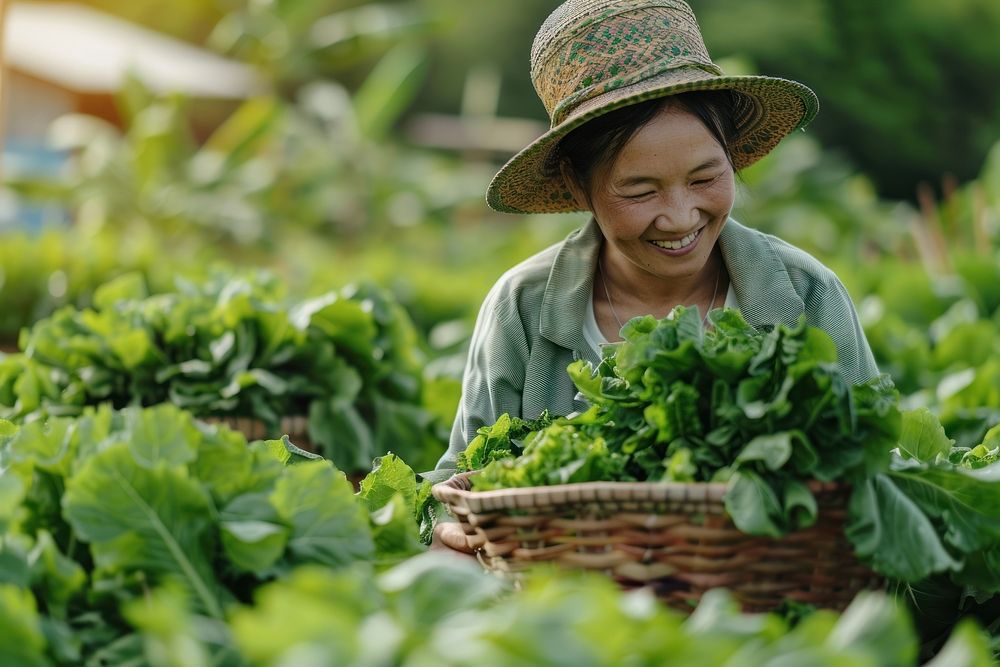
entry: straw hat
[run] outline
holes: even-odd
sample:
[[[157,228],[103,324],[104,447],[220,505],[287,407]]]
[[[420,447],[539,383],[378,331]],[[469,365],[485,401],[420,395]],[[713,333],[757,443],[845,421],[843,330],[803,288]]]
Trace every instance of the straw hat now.
[[[487,204],[499,211],[517,213],[578,211],[577,207],[554,162],[554,150],[562,137],[588,121],[623,106],[688,91],[729,89],[743,94],[736,121],[739,133],[731,148],[735,168],[744,168],[767,154],[786,135],[806,125],[818,111],[818,99],[808,87],[794,81],[764,76],[724,76],[720,68],[711,61],[692,10],[681,0],[569,0],[558,7],[546,20],[535,37],[531,55],[532,82],[550,117],[551,129],[511,159],[495,176],[487,191]]]

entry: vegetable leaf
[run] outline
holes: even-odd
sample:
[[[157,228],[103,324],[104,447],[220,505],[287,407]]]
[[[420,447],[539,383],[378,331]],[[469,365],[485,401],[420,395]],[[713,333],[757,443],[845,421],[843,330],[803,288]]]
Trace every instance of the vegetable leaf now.
[[[80,537],[90,543],[97,565],[109,571],[124,569],[144,570],[155,576],[172,575],[184,582],[204,610],[217,618],[222,618],[222,598],[207,555],[210,551],[205,548],[211,538],[208,498],[198,483],[190,477],[186,469],[162,462],[151,469],[138,465],[126,444],[118,444],[91,457],[68,482],[63,502],[66,516]]]
[[[902,414],[902,428],[899,438],[899,449],[905,456],[921,461],[932,461],[939,455],[947,455],[955,442],[945,435],[944,429],[935,415],[926,408],[920,408],[913,411],[907,411]]]
[[[368,528],[368,517],[363,507],[355,501],[352,488],[345,476],[326,461],[315,461],[288,468],[276,484],[270,499],[283,522],[290,527],[289,550],[295,558],[319,563],[332,567],[342,567],[357,561],[370,560],[375,550]]]

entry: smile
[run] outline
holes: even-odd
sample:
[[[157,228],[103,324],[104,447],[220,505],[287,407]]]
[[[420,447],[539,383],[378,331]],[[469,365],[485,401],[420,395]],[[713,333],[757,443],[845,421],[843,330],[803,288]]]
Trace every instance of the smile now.
[[[689,246],[697,240],[704,228],[701,228],[696,231],[678,240],[670,241],[651,240],[648,242],[660,248],[678,250]]]

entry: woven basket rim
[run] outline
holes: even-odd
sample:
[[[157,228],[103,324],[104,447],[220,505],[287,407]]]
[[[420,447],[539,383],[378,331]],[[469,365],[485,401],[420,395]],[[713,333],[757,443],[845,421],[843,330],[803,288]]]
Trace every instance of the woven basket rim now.
[[[477,512],[485,502],[493,509],[513,509],[566,504],[567,500],[578,502],[612,500],[619,502],[651,502],[667,500],[688,500],[706,502],[721,502],[728,485],[716,482],[698,482],[694,483],[674,482],[583,482],[545,486],[531,486],[489,491],[469,491],[470,477],[479,473],[474,471],[455,474],[449,479],[434,485],[431,491],[438,500]]]
[[[440,502],[474,512],[487,510],[538,508],[572,503],[609,501],[646,503],[653,502],[689,502],[721,504],[728,487],[726,482],[626,482],[606,481],[575,483],[546,486],[520,487],[487,491],[472,491],[470,478],[480,471],[455,473],[451,478],[432,486],[432,494]],[[813,480],[808,485],[813,492],[836,490],[844,485],[834,482],[821,482]]]

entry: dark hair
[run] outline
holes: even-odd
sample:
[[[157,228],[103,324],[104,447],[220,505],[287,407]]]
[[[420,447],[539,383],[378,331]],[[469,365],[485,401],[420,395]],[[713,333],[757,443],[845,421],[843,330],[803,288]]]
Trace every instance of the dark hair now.
[[[589,193],[594,171],[598,165],[612,162],[632,137],[663,109],[674,104],[698,118],[722,147],[732,166],[731,144],[738,134],[737,118],[742,117],[740,107],[746,103],[741,94],[728,90],[708,90],[687,92],[637,103],[617,109],[594,119],[575,129],[560,141],[547,168],[558,173],[562,161],[566,162],[584,191]]]

